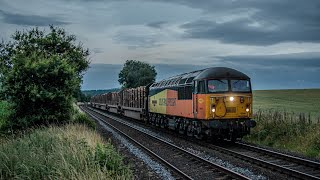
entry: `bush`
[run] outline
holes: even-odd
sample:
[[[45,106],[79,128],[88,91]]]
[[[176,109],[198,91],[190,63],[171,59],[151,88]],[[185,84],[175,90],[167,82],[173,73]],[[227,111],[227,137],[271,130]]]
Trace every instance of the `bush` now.
[[[132,173],[128,167],[124,165],[122,158],[120,155],[110,143],[105,143],[97,133],[81,125],[69,125],[60,128],[53,127],[35,130],[32,133],[24,135],[23,137],[0,144],[0,179],[132,179]]]
[[[80,112],[76,113],[78,114],[75,114],[74,120],[73,120],[75,123],[84,124],[91,128],[95,129],[96,127],[96,123],[85,114]]]
[[[8,43],[0,43],[0,75],[1,93],[3,97],[13,105],[13,112],[9,124],[13,129],[22,128],[39,125],[47,125],[53,123],[63,123],[71,119],[72,107],[72,99],[79,91],[82,75],[87,68],[89,63],[87,59],[88,51],[83,49],[81,45],[74,45],[76,38],[72,35],[66,35],[66,32],[62,29],[50,27],[50,32],[46,33],[35,28],[29,31],[17,32],[12,36],[13,41]]]

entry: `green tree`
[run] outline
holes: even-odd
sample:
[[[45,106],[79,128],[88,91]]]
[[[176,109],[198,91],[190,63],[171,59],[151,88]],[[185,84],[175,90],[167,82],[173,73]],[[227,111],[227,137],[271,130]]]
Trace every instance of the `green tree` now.
[[[17,31],[12,36],[13,41],[7,43],[3,42],[0,43],[0,80],[2,95],[5,99],[13,104],[13,112],[8,125],[14,128],[21,128],[40,124],[61,123],[69,120],[72,112],[72,101],[79,90],[84,71],[88,68],[89,64],[88,56],[90,51],[83,48],[82,44],[76,44],[76,37],[73,35],[68,35],[63,29],[50,26],[50,31],[46,33],[45,31],[35,28],[28,31]]]
[[[154,82],[157,74],[155,67],[147,63],[135,60],[127,60],[119,74],[119,78],[118,80],[120,84],[121,84],[123,88],[135,88],[140,86],[144,86]]]

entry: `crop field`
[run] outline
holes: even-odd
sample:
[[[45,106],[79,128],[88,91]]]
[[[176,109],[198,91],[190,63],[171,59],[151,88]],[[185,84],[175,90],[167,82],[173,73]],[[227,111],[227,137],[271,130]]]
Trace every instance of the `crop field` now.
[[[303,113],[307,114],[311,113],[312,119],[317,119],[320,115],[320,89],[295,89],[291,90],[257,90],[253,92],[254,96],[253,100],[254,102],[254,110],[256,113],[259,109],[264,110],[269,110],[271,109],[279,111],[285,111],[289,113],[294,113],[296,114]]]
[[[254,118],[257,122],[257,126],[253,128],[250,135],[244,138],[244,140],[253,143],[295,152],[300,153],[312,157],[320,158],[320,89],[309,89],[305,90],[301,89],[302,90],[268,90],[254,91]]]

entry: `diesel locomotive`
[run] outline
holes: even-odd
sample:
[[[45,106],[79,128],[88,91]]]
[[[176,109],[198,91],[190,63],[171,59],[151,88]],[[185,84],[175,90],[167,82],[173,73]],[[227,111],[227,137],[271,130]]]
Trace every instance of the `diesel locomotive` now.
[[[243,73],[233,69],[224,67],[213,67],[205,69],[177,75],[149,85],[136,88],[124,89],[118,92],[108,93],[92,97],[91,104],[93,107],[103,109],[113,113],[143,121],[159,127],[171,129],[183,134],[201,139],[205,137],[215,139],[227,139],[233,141],[250,133],[250,128],[254,127],[257,123],[252,119],[252,91],[250,78]]]

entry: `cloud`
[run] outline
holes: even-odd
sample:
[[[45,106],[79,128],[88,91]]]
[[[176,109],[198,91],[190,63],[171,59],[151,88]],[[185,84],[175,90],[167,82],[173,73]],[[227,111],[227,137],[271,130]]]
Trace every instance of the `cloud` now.
[[[162,34],[161,33],[157,33],[151,29],[143,25],[141,26],[131,25],[129,26],[123,26],[119,28],[118,29],[114,34],[112,38],[114,42],[118,43],[119,44],[126,45],[129,49],[146,48],[150,48],[157,47],[161,46],[160,40],[162,36]]]
[[[224,43],[242,44],[251,45],[270,45],[285,42],[320,42],[320,22],[319,25],[297,27],[300,25],[297,23],[280,23],[276,25],[263,22],[258,22],[246,19],[247,20],[242,19],[240,20],[236,20],[223,23],[219,23],[211,21],[201,20],[196,21],[188,23],[182,25],[181,28],[185,29],[185,37],[192,38],[206,39],[210,39],[219,40]]]
[[[101,48],[93,48],[91,51],[97,54],[102,53],[104,53],[104,50]]]
[[[112,38],[116,42],[127,45],[127,47],[130,49],[143,48],[150,48],[160,46],[160,44],[157,44],[157,40],[154,38],[156,37],[148,36],[128,34],[118,34]]]
[[[155,21],[157,22],[153,22],[146,24],[146,25],[153,28],[162,28],[163,26],[164,25],[168,22],[165,21]]]
[[[196,20],[185,23],[181,26],[186,32],[186,38],[208,39],[219,40],[225,43],[230,43],[252,45],[269,45],[284,42],[320,42],[320,13],[319,9],[320,5],[320,1],[316,0],[303,1],[295,0],[288,1],[284,0],[272,0],[258,1],[244,0],[240,1],[236,0],[217,1],[207,0],[200,1],[184,0],[171,1],[165,0],[159,0],[164,2],[181,4],[193,8],[200,9],[207,15]]]
[[[10,24],[22,25],[37,26],[59,25],[64,25],[69,24],[71,23],[67,22],[59,20],[59,18],[55,17],[50,17],[35,15],[19,14],[15,13],[11,13],[1,10],[0,11],[0,15],[4,16],[3,17],[4,22]]]

